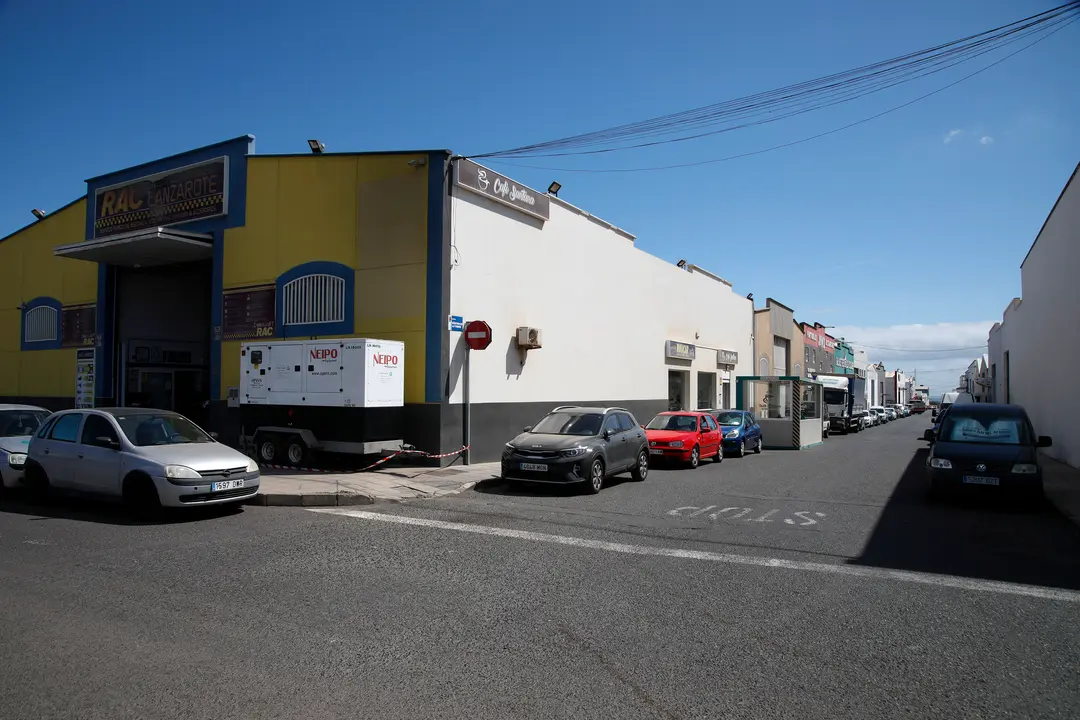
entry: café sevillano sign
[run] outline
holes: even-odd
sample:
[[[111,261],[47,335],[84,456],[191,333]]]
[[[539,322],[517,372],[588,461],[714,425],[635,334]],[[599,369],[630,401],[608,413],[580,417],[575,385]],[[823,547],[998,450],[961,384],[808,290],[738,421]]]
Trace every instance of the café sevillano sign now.
[[[227,213],[227,196],[228,158],[224,156],[210,160],[148,176],[132,181],[98,189],[96,193],[94,215],[94,238],[102,238],[140,230],[223,215]]]

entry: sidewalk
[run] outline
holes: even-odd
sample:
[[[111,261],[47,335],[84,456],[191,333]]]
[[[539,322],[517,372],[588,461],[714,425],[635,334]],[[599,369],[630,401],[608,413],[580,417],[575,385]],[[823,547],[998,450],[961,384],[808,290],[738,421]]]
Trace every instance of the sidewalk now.
[[[1040,458],[1043,468],[1044,486],[1046,497],[1072,522],[1080,528],[1080,470],[1053,459],[1044,456]]]
[[[413,467],[391,467],[368,472],[344,473],[267,469],[262,470],[259,493],[248,504],[270,506],[326,506],[365,505],[383,501],[392,502],[415,498],[433,498],[457,493],[470,488],[478,482],[500,476],[500,462],[465,465],[459,464],[443,468]]]

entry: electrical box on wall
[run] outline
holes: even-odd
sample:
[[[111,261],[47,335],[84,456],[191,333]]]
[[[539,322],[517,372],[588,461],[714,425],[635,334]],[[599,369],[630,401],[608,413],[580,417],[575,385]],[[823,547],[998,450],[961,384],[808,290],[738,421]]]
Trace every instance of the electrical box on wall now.
[[[517,343],[520,348],[531,349],[542,348],[542,333],[540,329],[531,327],[523,326],[517,328]]]

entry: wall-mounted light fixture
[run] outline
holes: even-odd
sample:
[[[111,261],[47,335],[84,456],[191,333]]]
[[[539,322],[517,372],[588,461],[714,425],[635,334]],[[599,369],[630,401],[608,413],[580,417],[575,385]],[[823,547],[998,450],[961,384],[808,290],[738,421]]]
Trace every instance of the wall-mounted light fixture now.
[[[684,259],[680,259],[677,263],[677,267],[681,268],[685,268],[688,262]]]
[[[746,298],[752,300],[753,298],[753,293],[751,292],[746,295]]]
[[[557,197],[558,193],[562,186],[558,181],[554,181],[550,183],[547,192],[549,194]]]
[[[415,168],[426,166],[427,162],[427,157],[419,157],[408,162],[409,165]]]
[[[39,220],[43,219],[46,215],[45,210],[34,208],[36,209],[32,209],[32,214]]]
[[[312,153],[321,154],[325,149],[325,144],[316,139],[309,139],[307,142]]]

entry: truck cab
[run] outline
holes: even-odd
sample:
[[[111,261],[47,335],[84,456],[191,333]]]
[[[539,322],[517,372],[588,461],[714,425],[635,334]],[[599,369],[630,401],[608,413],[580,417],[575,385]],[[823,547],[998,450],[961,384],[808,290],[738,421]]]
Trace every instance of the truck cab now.
[[[823,384],[823,400],[828,416],[828,426],[831,431],[843,433],[858,432],[862,429],[862,422],[858,414],[859,411],[865,410],[864,379],[853,375],[819,374],[814,378]]]

